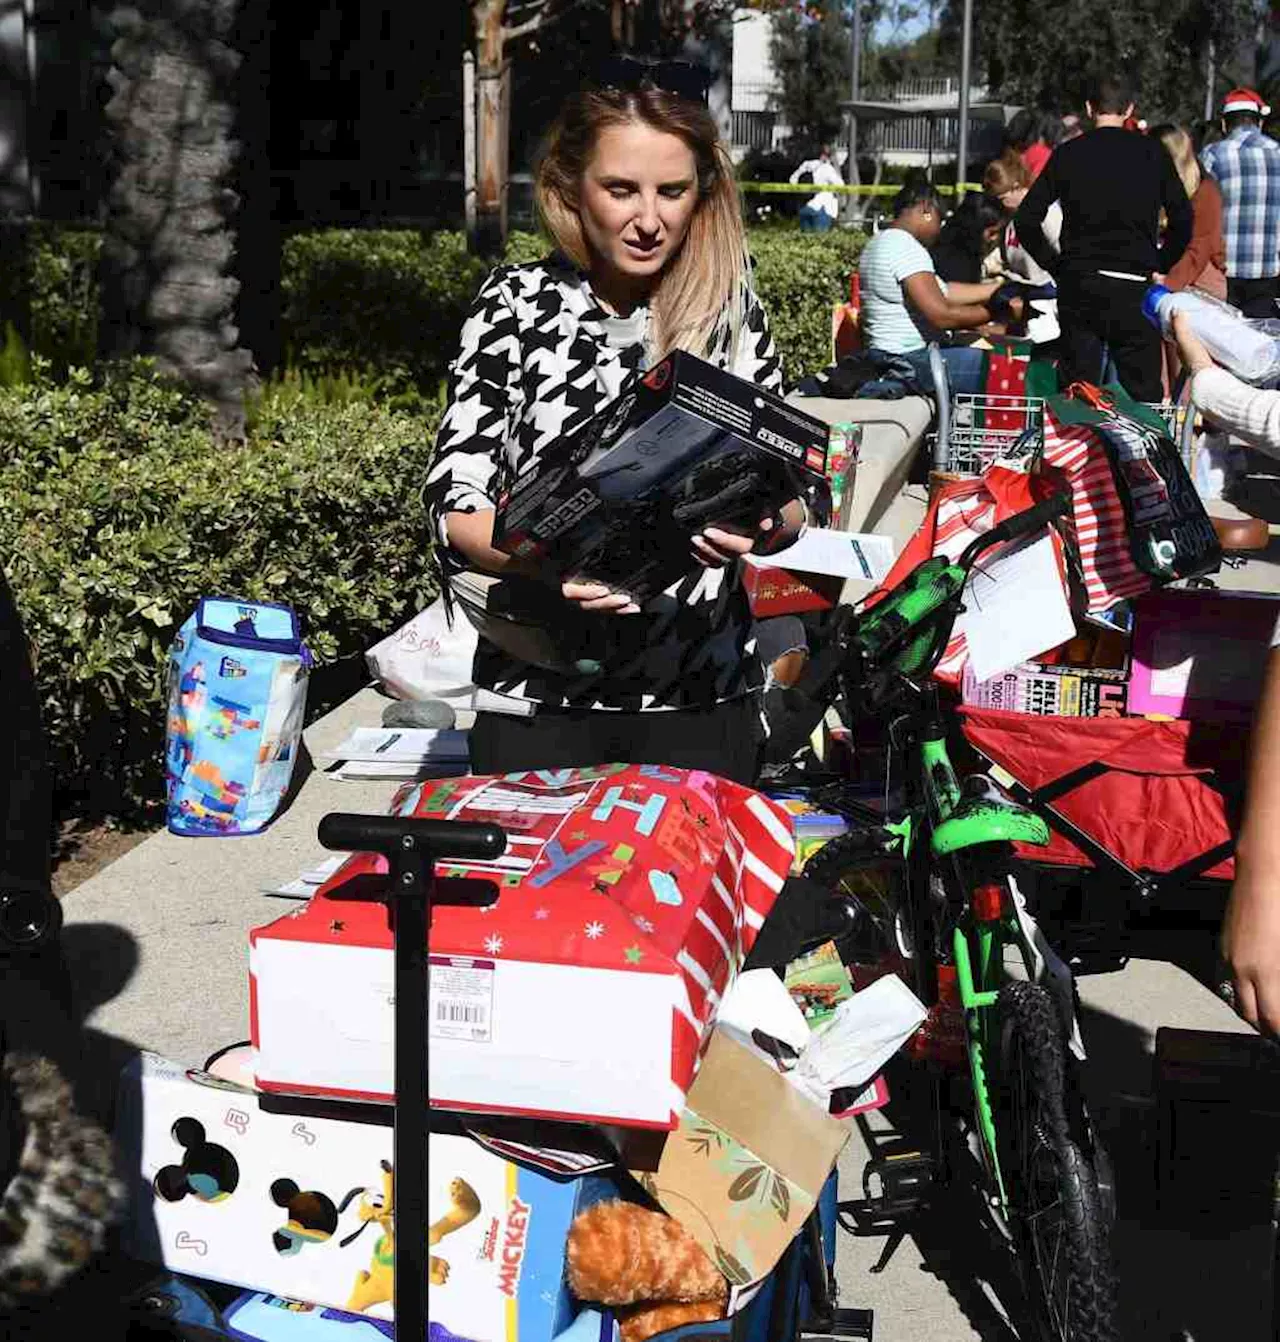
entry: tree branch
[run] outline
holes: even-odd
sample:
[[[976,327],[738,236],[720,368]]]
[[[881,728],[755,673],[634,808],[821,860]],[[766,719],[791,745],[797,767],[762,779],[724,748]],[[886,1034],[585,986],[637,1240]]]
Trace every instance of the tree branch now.
[[[521,22],[503,28],[503,40],[504,44],[517,40],[553,23],[578,6],[581,0],[572,0],[562,8],[550,9],[551,0],[546,0],[534,16]]]

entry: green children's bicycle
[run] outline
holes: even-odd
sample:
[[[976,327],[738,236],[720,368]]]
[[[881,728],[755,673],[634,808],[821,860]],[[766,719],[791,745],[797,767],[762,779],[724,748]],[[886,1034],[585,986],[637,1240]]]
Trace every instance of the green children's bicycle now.
[[[1113,1200],[1109,1167],[1088,1115],[1078,1076],[1079,1045],[1071,974],[1044,939],[1026,905],[1027,882],[1013,854],[1013,842],[1043,846],[1050,836],[1042,818],[1005,798],[983,774],[959,779],[948,754],[948,727],[930,674],[948,643],[970,571],[988,549],[1038,533],[1068,506],[1063,496],[1012,517],[973,542],[956,563],[941,556],[924,562],[881,602],[866,612],[841,607],[791,709],[843,699],[845,707],[888,722],[891,777],[902,776],[902,805],[878,812],[838,782],[815,793],[815,800],[852,821],[850,832],[826,845],[809,861],[804,874],[857,908],[861,916],[840,947],[857,987],[888,973],[899,973],[930,1009],[929,1019],[912,1042],[912,1052],[934,1075],[934,1113],[944,1113],[942,1084],[948,1075],[966,1077],[973,1120],[965,1126],[980,1159],[985,1203],[1018,1268],[1028,1309],[1025,1333],[1041,1342],[1110,1342],[1117,1337],[1115,1281],[1109,1245]]]

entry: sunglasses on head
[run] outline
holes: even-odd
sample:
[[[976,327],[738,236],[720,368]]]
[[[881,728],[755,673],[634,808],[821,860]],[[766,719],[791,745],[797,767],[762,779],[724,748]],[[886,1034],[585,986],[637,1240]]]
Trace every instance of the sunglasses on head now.
[[[697,102],[706,103],[712,75],[706,67],[689,61],[660,59],[621,55],[615,55],[605,59],[597,69],[591,82],[597,88],[612,88],[630,92],[651,87]]]

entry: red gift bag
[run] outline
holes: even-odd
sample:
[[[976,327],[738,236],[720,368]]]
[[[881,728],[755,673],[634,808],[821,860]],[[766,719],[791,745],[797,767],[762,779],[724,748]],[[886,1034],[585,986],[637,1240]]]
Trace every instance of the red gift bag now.
[[[1075,544],[1079,555],[1087,597],[1087,614],[1102,613],[1118,602],[1151,589],[1154,581],[1133,562],[1124,507],[1119,495],[1108,456],[1091,424],[1065,424],[1057,417],[1051,405],[1045,405],[1043,462],[1062,472],[1071,486]]]
[[[881,588],[867,600],[870,605],[894,588],[921,563],[938,554],[955,561],[970,542],[1009,516],[1028,509],[1062,487],[1059,477],[1051,470],[1031,475],[1002,466],[991,466],[980,477],[947,482],[938,489],[919,528],[900,553]],[[933,674],[940,682],[958,686],[968,654],[963,631],[953,631],[944,654]],[[1054,531],[1057,550],[1066,585],[1065,551]]]

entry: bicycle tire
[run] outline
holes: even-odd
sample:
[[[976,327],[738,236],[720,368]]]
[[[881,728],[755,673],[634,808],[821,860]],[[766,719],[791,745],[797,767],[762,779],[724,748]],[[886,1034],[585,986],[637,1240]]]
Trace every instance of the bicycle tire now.
[[[996,1008],[999,1046],[997,1084],[992,1088],[998,1154],[1009,1208],[1009,1228],[1026,1294],[1030,1325],[1037,1342],[1118,1342],[1117,1291],[1109,1239],[1109,1225],[1098,1186],[1083,1105],[1069,1074],[1060,1013],[1049,992],[1033,982],[1011,982],[1000,988]]]
[[[900,853],[891,851],[896,840],[884,827],[868,825],[854,828],[828,842],[804,864],[803,876],[856,903],[868,916],[838,945],[857,991],[889,973],[896,973],[908,986],[915,987],[911,965],[914,957],[909,931],[904,922],[903,896],[905,883],[905,863]]]

